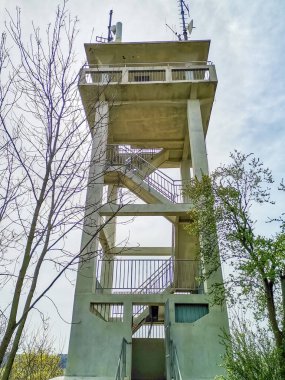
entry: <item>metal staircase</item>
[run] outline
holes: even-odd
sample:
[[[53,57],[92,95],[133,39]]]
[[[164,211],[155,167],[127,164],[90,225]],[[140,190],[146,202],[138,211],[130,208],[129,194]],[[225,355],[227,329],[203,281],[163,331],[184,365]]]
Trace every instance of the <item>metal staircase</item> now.
[[[140,294],[149,293],[149,290],[147,293],[147,289],[151,289],[152,288],[154,289],[154,293],[158,293],[156,289],[165,289],[161,291],[164,292],[171,284],[173,280],[172,262],[172,258],[169,258],[169,259],[163,262],[162,263],[159,268],[157,268],[139,287],[132,293],[136,294]]]
[[[154,272],[153,272],[151,276],[147,278],[147,280],[142,283],[139,288],[134,291],[135,294],[141,294],[146,293],[147,289],[152,288],[157,289],[157,288],[161,289],[159,292],[155,291],[155,293],[166,293],[170,291],[172,287],[173,276],[172,265],[172,257],[166,261]],[[145,322],[149,315],[149,309],[144,306],[140,307],[133,316],[132,333],[134,334]],[[159,286],[156,285],[159,284]]]
[[[160,203],[182,203],[182,181],[173,179],[157,168],[160,165],[168,159],[168,151],[161,149],[133,149],[127,146],[119,145],[108,145],[107,152],[107,159],[108,167],[121,173],[121,180],[129,189],[142,198],[144,198],[143,192],[145,191],[150,193],[154,199],[151,203],[155,203],[155,200]]]

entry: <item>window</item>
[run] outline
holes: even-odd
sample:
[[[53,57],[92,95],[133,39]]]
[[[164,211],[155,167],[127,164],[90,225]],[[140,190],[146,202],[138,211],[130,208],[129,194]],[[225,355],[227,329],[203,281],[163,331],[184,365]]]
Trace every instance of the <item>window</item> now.
[[[209,308],[208,304],[175,304],[175,322],[180,323],[192,323],[198,320],[204,316],[209,313]]]

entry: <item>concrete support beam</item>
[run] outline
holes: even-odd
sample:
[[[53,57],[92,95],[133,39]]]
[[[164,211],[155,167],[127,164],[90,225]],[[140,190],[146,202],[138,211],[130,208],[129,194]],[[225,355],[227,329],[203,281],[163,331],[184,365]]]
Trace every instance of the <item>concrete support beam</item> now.
[[[183,186],[182,189],[185,190],[187,185],[187,182],[189,182],[191,178],[190,170],[191,166],[191,161],[186,159],[181,161],[180,168],[181,178],[183,182],[182,185]],[[185,193],[183,193],[183,203],[189,203],[189,199]]]
[[[171,247],[115,247],[111,249],[110,253],[114,255],[133,256],[171,256],[173,252],[173,248]]]
[[[185,138],[184,143],[182,155],[182,160],[186,160],[190,159],[189,155],[190,151],[189,153],[190,148],[189,143],[189,136],[188,129],[185,135]]]
[[[124,144],[127,145],[135,146],[142,145],[146,148],[158,147],[163,146],[165,150],[179,149],[183,149],[184,141],[184,139],[178,140],[168,139],[166,138],[162,140],[163,139],[152,140],[154,141],[149,142],[142,138],[138,138],[134,139],[130,136],[129,138],[125,138],[124,140]],[[115,144],[121,143],[121,142],[114,139],[113,142]]]
[[[164,305],[168,299],[172,298],[179,303],[185,303],[186,300],[194,304],[206,303],[210,303],[210,296],[206,294],[191,294],[191,298],[185,296],[185,294],[176,294],[174,295],[167,293],[138,294],[115,294],[110,295],[106,294],[96,294],[88,296],[88,300],[84,299],[86,303],[94,302],[99,303],[124,303],[130,301],[134,304],[147,304],[145,305],[153,304],[157,304]]]
[[[111,245],[107,237],[106,228],[104,228],[100,231],[99,236],[99,238],[100,244],[104,253],[109,253],[111,249]]]
[[[202,174],[208,174],[208,164],[206,146],[201,113],[200,100],[187,100],[187,110],[188,126],[191,154],[192,161],[193,173],[197,178],[201,178]]]
[[[154,168],[156,168],[160,167],[163,163],[169,159],[169,150],[163,149],[160,153],[156,154],[151,161],[151,165],[153,168],[151,172],[150,167],[151,166],[147,166],[144,170],[141,171],[146,175],[148,175],[156,169]]]
[[[107,292],[111,292],[112,285],[113,279],[114,264],[113,260],[113,256],[110,252],[110,249],[114,247],[116,243],[116,224],[118,218],[114,217],[111,222],[107,224],[103,230],[105,234],[108,248],[108,251],[104,251],[104,253],[109,253],[108,258],[112,261],[108,262],[104,261],[102,267],[102,271],[101,275],[103,279],[102,286],[107,289]],[[118,186],[114,185],[109,185],[108,188],[107,201],[113,203],[117,202],[118,192]],[[104,275],[107,270],[108,275]]]
[[[94,281],[95,265],[96,259],[94,258],[98,249],[98,238],[93,239],[93,237],[101,223],[101,217],[98,212],[98,209],[102,201],[105,165],[109,117],[109,107],[107,102],[101,102],[96,104],[96,111],[94,125],[92,132],[93,143],[92,141],[91,162],[89,172],[87,193],[86,200],[86,211],[81,243],[81,260],[79,264],[76,287],[75,293],[91,292],[93,287]]]
[[[104,177],[104,173],[106,165],[106,151],[108,134],[109,112],[109,107],[107,102],[103,101],[95,105],[96,112],[92,134],[92,145],[86,202],[86,209],[82,236],[81,247],[82,252],[78,270],[74,301],[72,322],[68,358],[68,364],[66,370],[66,376],[74,376],[78,374],[84,374],[90,377],[95,371],[91,375],[89,368],[86,368],[85,358],[93,347],[91,343],[96,340],[96,332],[93,328],[93,316],[89,311],[89,305],[84,302],[84,295],[92,295],[95,289],[96,279],[96,253],[98,252],[99,236],[94,236],[102,222],[102,217],[98,211],[102,202]],[[116,350],[115,355],[119,350],[119,342]]]
[[[99,212],[101,216],[112,216],[115,212],[117,216],[185,216],[192,206],[189,204],[136,204],[126,205],[122,207],[121,206],[105,204],[101,208]]]

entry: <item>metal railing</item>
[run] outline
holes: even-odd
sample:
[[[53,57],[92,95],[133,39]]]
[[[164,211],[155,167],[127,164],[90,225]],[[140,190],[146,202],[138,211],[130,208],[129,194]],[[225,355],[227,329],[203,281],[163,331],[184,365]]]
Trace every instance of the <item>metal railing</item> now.
[[[158,192],[171,202],[174,203],[182,203],[182,192],[183,188],[182,181],[178,180],[174,180],[161,171],[157,169],[146,177],[141,177],[144,183],[146,183],[148,187],[152,188]]]
[[[98,317],[102,319],[107,322],[113,321],[112,322],[118,321],[122,322],[123,320],[124,311],[124,307],[122,303],[116,303],[118,304],[112,303],[96,303],[92,302],[90,305],[90,311]]]
[[[96,293],[102,293],[105,291],[122,294],[153,294],[160,293],[166,290],[170,292],[178,292],[193,293],[202,292],[199,280],[199,262],[196,260],[175,260],[172,258],[167,260],[157,259],[120,259],[112,260],[98,259],[96,271],[96,276],[98,284],[96,288]],[[108,286],[103,284],[113,284]],[[102,266],[104,269],[102,272]]]
[[[176,347],[173,341],[171,339],[170,344],[170,352],[171,358],[170,362],[171,366],[171,379],[176,380],[182,380],[182,379],[179,362],[177,352]]]
[[[138,148],[132,148],[129,146],[125,145],[107,144],[107,158],[108,164],[117,166],[126,166],[130,164],[131,158],[135,159],[136,155],[140,158],[133,162],[135,164],[136,168],[142,170],[145,166],[145,162],[150,165],[149,160],[151,160],[158,154],[162,151],[162,148],[150,148],[146,149]],[[152,167],[155,169],[157,168]]]
[[[141,325],[137,331],[136,330],[132,337],[135,338],[146,338],[150,339],[159,338],[165,338],[165,333],[163,324],[143,324],[142,327]]]
[[[166,79],[166,71],[164,70],[129,70],[128,73],[128,82],[140,82],[159,81],[165,81]]]
[[[122,71],[102,71],[86,70],[85,73],[85,78],[86,84],[103,84],[114,83],[118,83],[122,81]]]
[[[173,69],[172,72],[172,80],[175,81],[181,81],[204,80],[208,80],[210,79],[209,74],[209,69],[207,68],[200,69]]]
[[[138,153],[134,151],[126,146],[108,145],[107,150],[107,157],[108,165],[113,166],[124,166],[127,174],[128,172],[137,175],[148,187],[157,191],[167,199],[173,203],[182,203],[182,196],[183,182],[179,180],[174,180],[151,164],[143,157],[144,153],[143,150]],[[149,153],[146,153],[149,157]]]
[[[111,65],[85,65],[81,70],[79,78],[79,84],[91,84],[100,85],[108,83],[112,84],[121,83],[125,84],[130,83],[161,82],[194,81],[215,81],[217,80],[213,63],[209,61],[198,61],[196,62],[166,62],[129,64]]]
[[[117,70],[121,68],[131,68],[146,67],[151,68],[164,67],[172,67],[191,68],[195,66],[213,66],[214,64],[212,61],[208,60],[204,60],[202,61],[187,61],[189,62],[181,61],[169,61],[147,62],[140,62],[134,63],[136,62],[126,63],[114,63],[116,64],[109,63],[103,64],[105,63],[97,64],[90,64],[86,63],[83,67],[84,68],[91,68],[99,70],[100,69],[110,69]]]
[[[171,266],[172,262],[172,258],[171,258],[167,260],[162,260],[162,263],[158,267],[133,293],[142,294],[143,294],[149,289],[156,289],[163,290],[167,288],[171,284],[173,279],[172,276]]]
[[[117,372],[116,370],[115,380],[124,380],[126,376],[126,348],[127,342],[125,338],[122,339],[121,349],[118,361]]]
[[[171,262],[172,258],[168,260],[163,260],[162,264],[141,284],[139,288],[137,288],[132,294],[145,294],[145,293],[149,294],[149,289],[157,289],[157,285],[160,289],[153,293],[161,293],[168,291],[170,286],[171,286],[171,282],[170,278],[172,278],[171,266]],[[134,335],[139,329],[143,328],[143,324],[145,320],[149,315],[149,310],[148,306],[144,305],[133,305],[133,324],[132,328]]]

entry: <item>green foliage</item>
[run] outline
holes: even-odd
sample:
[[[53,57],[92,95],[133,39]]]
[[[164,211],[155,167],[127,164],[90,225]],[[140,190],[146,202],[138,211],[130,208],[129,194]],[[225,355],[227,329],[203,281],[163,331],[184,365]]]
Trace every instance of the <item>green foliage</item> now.
[[[236,333],[235,339],[227,343],[226,367],[233,373],[229,372],[229,380],[242,379],[279,379],[278,375],[272,377],[271,359],[277,358],[282,374],[280,378],[285,378],[285,224],[284,213],[272,221],[279,222],[279,229],[273,236],[261,235],[256,231],[257,221],[254,217],[254,211],[265,205],[269,205],[273,203],[270,198],[271,185],[273,181],[271,173],[262,163],[251,154],[247,155],[235,152],[231,156],[232,161],[229,165],[219,167],[209,176],[204,175],[201,179],[194,178],[187,188],[187,195],[194,206],[189,213],[192,222],[186,227],[189,233],[200,237],[200,251],[204,279],[211,280],[213,273],[220,269],[221,263],[226,264],[227,273],[225,274],[223,283],[212,283],[210,292],[213,303],[221,303],[226,299],[228,305],[235,305],[247,309],[251,306],[251,311],[256,320],[263,319],[272,335],[274,344],[266,340],[264,334],[259,335],[259,341],[255,343],[255,335]],[[266,375],[253,375],[256,371],[254,365],[261,368]],[[253,374],[244,378],[246,371],[250,373],[250,367]],[[244,375],[237,373],[238,369],[244,369]],[[282,182],[279,190],[284,191],[285,187]]]
[[[285,267],[285,236],[282,228],[275,236],[269,237],[261,236],[255,232],[256,221],[251,214],[254,206],[271,203],[270,196],[270,186],[273,181],[270,171],[257,159],[250,155],[246,155],[236,152],[231,155],[232,161],[231,165],[218,167],[211,176],[204,175],[201,180],[193,179],[187,189],[187,194],[194,207],[189,213],[192,222],[186,227],[189,233],[201,236],[201,253],[205,266],[204,271],[205,277],[209,277],[212,273],[220,267],[220,261],[227,264],[230,271],[223,286],[215,286],[212,290],[214,298],[217,302],[225,296],[223,289],[225,287],[228,304],[236,304],[237,298],[242,301],[249,300],[249,295],[254,296],[255,309],[258,302],[260,316],[266,311],[266,299],[264,291],[264,280],[275,287],[276,293],[280,299],[280,280]]]
[[[53,341],[50,334],[48,320],[42,320],[42,324],[40,328],[32,333],[27,331],[24,332],[19,349],[19,354],[17,354],[13,363],[12,370],[9,376],[9,380],[48,380],[55,377],[63,375],[63,370],[60,366],[60,356],[54,353],[53,348]],[[3,366],[0,371],[0,378],[1,380],[6,367]]]
[[[63,375],[63,371],[60,367],[60,356],[52,354],[48,351],[42,350],[35,351],[25,352],[16,356],[13,367],[10,377],[11,380],[48,380],[54,377]]]
[[[280,366],[278,351],[270,338],[267,330],[263,329],[259,329],[255,332],[249,329],[246,323],[243,322],[232,327],[231,336],[224,334],[223,338],[223,342],[226,347],[226,352],[223,365],[227,371],[227,375],[219,377],[215,380],[281,380],[283,379]]]

